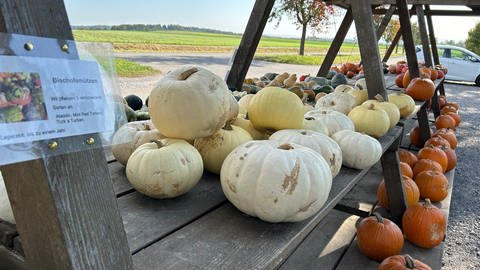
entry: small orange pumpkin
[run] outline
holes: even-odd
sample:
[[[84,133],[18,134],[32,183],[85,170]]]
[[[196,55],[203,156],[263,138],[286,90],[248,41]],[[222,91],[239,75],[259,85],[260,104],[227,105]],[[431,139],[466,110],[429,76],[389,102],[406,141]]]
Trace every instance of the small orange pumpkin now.
[[[428,159],[420,159],[415,165],[413,169],[413,179],[415,179],[419,173],[424,172],[422,171],[427,171],[431,170],[435,171],[442,172],[443,170],[442,166],[436,161],[435,161]]]
[[[448,162],[447,169],[446,167],[446,172],[450,171],[451,170],[456,167],[457,163],[457,156],[454,150],[449,147],[447,147],[441,146],[440,148],[442,149],[447,156]]]
[[[434,95],[435,87],[434,83],[429,79],[425,78],[413,78],[406,88],[405,93],[409,95],[415,100],[423,101],[427,101],[431,99]]]
[[[418,160],[417,156],[413,153],[409,151],[403,149],[399,149],[398,151],[398,155],[401,162],[405,162],[406,163],[412,168]]]
[[[442,166],[442,172],[445,172],[447,168],[448,164],[448,158],[443,150],[438,147],[436,147],[432,145],[428,145],[421,149],[418,153],[418,159],[428,159],[436,161]]]
[[[429,69],[431,74],[430,78],[433,82],[434,81],[438,78],[438,72],[434,69],[431,68]]]
[[[441,70],[437,70],[437,79],[442,79],[444,76],[444,72]]]
[[[413,204],[417,203],[420,197],[420,193],[419,189],[417,185],[410,177],[402,176],[403,180],[402,184],[404,190],[407,206],[413,205]],[[377,194],[378,204],[384,208],[389,210],[389,202],[387,193],[386,188],[385,181],[382,179],[377,189]]]
[[[439,136],[445,139],[450,142],[449,143],[451,148],[454,149],[457,147],[457,143],[458,143],[455,133],[452,129],[443,128],[436,131],[431,135],[434,136]]]
[[[378,266],[377,270],[433,270],[428,265],[416,259],[413,259],[410,255],[406,254],[407,255],[394,255],[389,257],[382,261],[382,263]]]
[[[437,202],[441,201],[447,197],[448,193],[448,180],[442,172],[434,171],[423,171],[416,176],[415,181],[419,189],[421,198],[429,198],[433,202]]]
[[[403,88],[404,88],[403,81],[404,76],[405,74],[403,73],[401,73],[397,75],[395,79],[395,83],[398,87]]]
[[[402,175],[411,178],[413,177],[413,172],[412,168],[408,164],[404,162],[400,162],[400,167]]]
[[[438,98],[438,103],[440,108],[442,108],[446,105],[447,101],[445,96],[443,95],[439,95]]]
[[[455,108],[456,108],[457,112],[459,109],[459,104],[456,102],[447,102],[446,105],[451,106]]]
[[[445,114],[449,112],[457,113],[457,108],[453,107],[455,106],[448,105],[446,105],[442,107],[440,111],[441,114]]]
[[[383,218],[379,213],[375,212],[374,215],[363,219],[357,227],[357,243],[361,253],[374,260],[381,261],[390,256],[398,254],[401,250],[403,248],[404,240],[402,232],[398,226],[393,222],[386,218]]]
[[[402,220],[402,227],[407,240],[416,245],[425,248],[431,248],[436,246],[442,242],[444,238],[446,230],[446,219],[443,213],[436,207],[431,202],[427,197],[424,203],[418,203],[412,206],[408,207],[404,213]]]
[[[444,114],[439,116],[438,116],[435,121],[435,126],[437,129],[446,128],[455,129],[456,125],[456,121],[451,116]]]
[[[455,125],[456,127],[460,125],[459,124],[461,123],[461,118],[459,114],[458,113],[448,112],[444,115],[447,115],[451,117],[455,120]]]
[[[438,146],[438,147],[443,146],[450,148],[450,146],[449,141],[439,136],[433,136],[425,142],[425,146],[429,145]]]
[[[417,127],[412,128],[409,134],[410,139],[410,143],[415,146],[419,148],[423,147],[421,137],[420,130],[419,126],[415,126]]]

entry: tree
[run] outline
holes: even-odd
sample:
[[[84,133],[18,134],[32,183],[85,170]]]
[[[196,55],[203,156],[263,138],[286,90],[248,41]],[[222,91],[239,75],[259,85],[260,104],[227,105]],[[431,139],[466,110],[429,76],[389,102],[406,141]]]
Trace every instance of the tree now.
[[[327,5],[324,1],[316,0],[281,0],[276,2],[276,4],[270,16],[270,21],[277,20],[277,27],[281,19],[284,14],[288,15],[290,19],[294,21],[297,26],[302,28],[302,34],[300,44],[299,55],[304,55],[305,42],[307,27],[311,28],[315,31],[320,32],[328,24],[328,15],[333,13],[333,5]]]
[[[392,18],[386,28],[382,36],[385,41],[389,44],[392,42],[397,32],[400,28],[400,23],[398,19],[394,18]]]
[[[470,29],[468,33],[468,36],[465,42],[465,44],[466,48],[478,54],[480,54],[480,23],[477,23],[474,28]]]

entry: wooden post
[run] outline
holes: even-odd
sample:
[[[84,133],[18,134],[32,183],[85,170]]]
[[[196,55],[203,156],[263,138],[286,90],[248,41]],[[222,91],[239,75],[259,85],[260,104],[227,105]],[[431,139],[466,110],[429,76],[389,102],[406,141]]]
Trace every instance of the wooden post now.
[[[383,75],[383,66],[380,60],[379,51],[372,17],[371,2],[370,0],[351,1],[351,7],[355,23],[358,40],[362,46],[359,46],[360,50],[361,58],[364,63],[365,76],[369,98],[372,99],[378,94],[382,95],[385,100],[388,100],[387,94],[385,88],[385,83]]]
[[[433,24],[432,20],[432,16],[429,14],[426,15],[429,35],[431,47],[433,58],[434,65],[438,65],[440,64],[437,46],[436,43],[436,39],[435,37]],[[425,5],[425,12],[429,12],[430,10],[429,5]]]
[[[429,39],[426,27],[425,18],[423,9],[422,5],[415,5],[419,28],[422,45],[425,64],[428,68],[433,66],[432,55],[430,50]]]
[[[401,30],[402,32],[403,41],[408,63],[410,75],[411,78],[419,77],[419,71],[417,59],[415,50],[415,46],[412,34],[410,20],[410,15],[408,10],[407,1],[405,0],[396,0],[397,8],[399,16]]]
[[[348,31],[353,21],[353,18],[351,8],[348,9],[336,34],[330,46],[319,70],[316,76],[326,76],[336,57],[338,53]]]
[[[248,22],[237,51],[232,62],[231,68],[227,75],[226,83],[231,90],[241,90],[242,88],[243,82],[247,73],[254,56],[256,50],[269,16],[274,4],[275,0],[256,0]]]
[[[57,139],[58,147],[81,146],[83,150],[5,166],[1,168],[21,239],[28,269],[133,269],[131,257],[121,217],[120,217],[114,192],[102,146],[98,134]],[[2,0],[0,4],[0,31],[5,32],[64,39],[73,39],[71,30],[63,1],[59,0],[34,1],[30,0]],[[87,147],[85,141],[89,136],[95,139],[95,146]],[[38,141],[38,146],[44,147],[44,151],[49,151],[45,146],[47,141]]]
[[[428,118],[428,114],[427,107],[428,102],[425,102],[420,108],[418,112],[417,111],[417,116],[420,132],[421,145],[424,145],[427,140],[431,137],[430,126]]]
[[[393,39],[392,42],[386,52],[382,60],[382,62],[386,63],[390,57],[399,41],[401,36],[401,29],[399,29]]]

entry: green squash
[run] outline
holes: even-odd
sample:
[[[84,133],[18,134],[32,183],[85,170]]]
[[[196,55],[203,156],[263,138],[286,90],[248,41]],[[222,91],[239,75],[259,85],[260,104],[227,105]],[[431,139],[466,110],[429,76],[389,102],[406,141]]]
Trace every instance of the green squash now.
[[[333,88],[335,88],[339,85],[343,84],[347,84],[347,79],[345,75],[341,73],[338,73],[334,75],[331,81],[331,84]]]

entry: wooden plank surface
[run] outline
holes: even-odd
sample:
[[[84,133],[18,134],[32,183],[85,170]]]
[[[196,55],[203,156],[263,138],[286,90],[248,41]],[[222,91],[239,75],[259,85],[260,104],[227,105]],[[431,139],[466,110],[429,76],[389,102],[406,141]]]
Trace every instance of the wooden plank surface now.
[[[108,167],[110,175],[113,185],[114,191],[117,197],[118,197],[133,190],[133,188],[126,177],[125,172],[125,166],[117,162],[113,162],[108,164]]]
[[[332,210],[314,229],[278,269],[282,270],[321,269],[325,270],[334,268],[337,263],[341,258],[355,236],[355,224],[360,217],[336,210]]]
[[[231,204],[227,203],[157,242],[140,251],[134,255],[134,264],[137,269],[185,269],[198,268],[213,269],[217,268],[230,269],[269,269],[277,267],[288,257],[295,248],[328,213],[349,190],[361,179],[368,169],[360,171],[343,167],[338,175],[334,178],[332,188],[327,201],[320,211],[312,217],[302,222],[294,223],[281,223],[275,224],[264,222],[258,219],[243,214]],[[380,139],[385,150],[401,133],[401,128],[394,128],[385,136]]]

